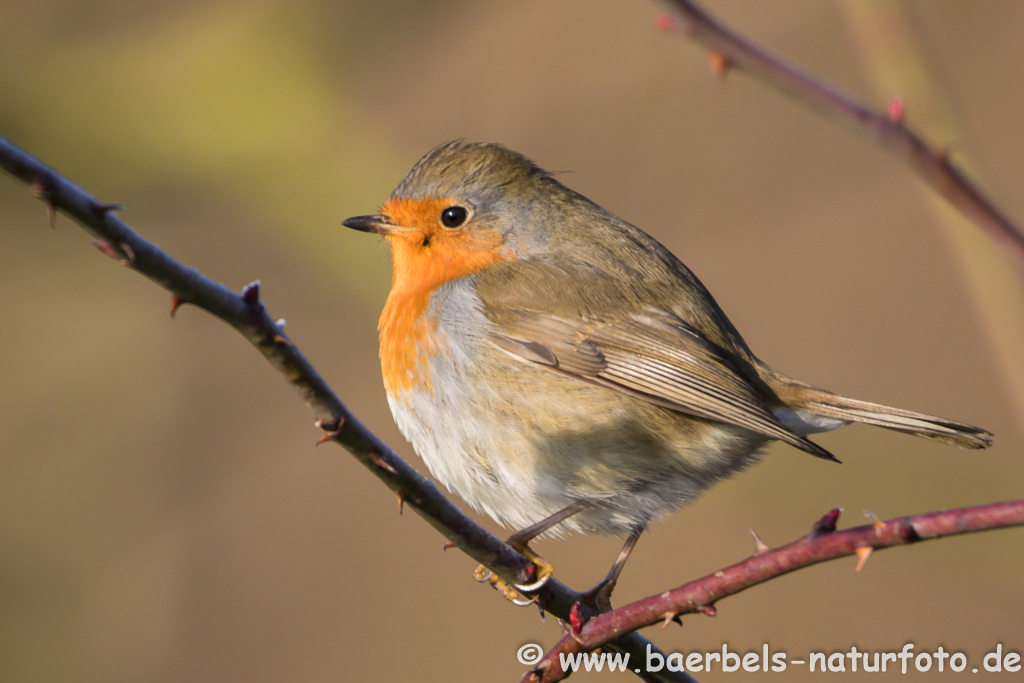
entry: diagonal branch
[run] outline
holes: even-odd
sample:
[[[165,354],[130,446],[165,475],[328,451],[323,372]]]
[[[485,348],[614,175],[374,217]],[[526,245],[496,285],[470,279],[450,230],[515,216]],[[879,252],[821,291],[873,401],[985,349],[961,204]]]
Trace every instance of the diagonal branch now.
[[[976,531],[1024,525],[1024,499],[1020,500],[897,518],[841,531],[834,531],[840,510],[833,510],[820,520],[809,535],[778,548],[769,549],[759,542],[757,552],[750,558],[674,589],[635,602],[596,617],[587,622],[578,634],[567,635],[545,654],[532,676],[528,674],[523,680],[548,683],[562,679],[569,673],[562,670],[561,663],[566,656],[588,652],[601,646],[619,634],[659,623],[666,626],[674,620],[681,624],[680,615],[700,612],[714,617],[716,601],[784,574],[818,563],[855,554],[860,558],[858,572],[873,550]]]
[[[798,101],[835,120],[867,134],[883,147],[892,152],[912,167],[921,178],[955,207],[987,231],[1011,253],[1020,266],[1024,266],[1024,233],[950,160],[947,150],[929,144],[905,124],[901,105],[897,100],[886,114],[876,112],[835,88],[821,81],[727,28],[690,0],[669,0],[683,18],[683,33],[710,49],[717,70],[721,72],[730,67],[738,68],[775,86]]]
[[[431,481],[419,474],[359,421],[338,398],[280,326],[270,318],[260,298],[259,282],[248,285],[239,295],[172,259],[154,244],[141,237],[114,214],[120,205],[98,203],[91,195],[0,136],[0,167],[30,186],[37,197],[45,202],[53,220],[55,211],[62,211],[99,240],[94,243],[104,253],[172,292],[171,316],[182,303],[190,303],[207,311],[239,331],[277,369],[298,392],[317,418],[316,424],[325,432],[323,440],[333,440],[344,447],[451,543],[510,583],[526,583],[528,560],[470,518],[444,496]],[[537,595],[542,608],[565,622],[580,595],[556,580],[550,580]],[[630,653],[631,658],[639,659],[651,643],[635,632],[619,637],[609,649]],[[693,682],[689,675],[672,672],[644,675],[643,680]]]

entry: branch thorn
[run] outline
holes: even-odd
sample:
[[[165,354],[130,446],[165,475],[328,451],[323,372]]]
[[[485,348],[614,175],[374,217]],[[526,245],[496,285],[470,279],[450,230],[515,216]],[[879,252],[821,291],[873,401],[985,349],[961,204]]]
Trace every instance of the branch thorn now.
[[[889,99],[886,108],[886,117],[893,123],[899,125],[903,124],[906,114],[906,107],[904,101],[899,96],[894,96]]]
[[[860,573],[874,549],[870,546],[860,546],[855,549],[855,552],[858,557],[858,562],[854,573]]]
[[[254,309],[258,308],[260,301],[259,302],[260,292],[260,280],[256,280],[242,288],[241,295],[242,299],[249,308]]]
[[[444,545],[443,547],[443,551],[447,551],[448,549],[456,547],[455,543],[451,541],[447,541]]]
[[[728,71],[733,65],[732,60],[722,52],[712,48],[709,52],[709,59],[711,71],[720,84],[724,83],[725,77]]]
[[[101,240],[93,240],[92,245],[108,257],[115,260],[120,260],[119,256],[110,244]]]
[[[748,529],[749,532],[752,536],[754,540],[755,544],[755,551],[754,555],[757,556],[765,553],[770,551],[770,547],[766,544],[763,541],[759,536],[753,529]]]
[[[713,605],[704,605],[699,608],[699,611],[706,616],[711,617],[717,616],[717,608]]]
[[[378,452],[374,450],[369,452],[369,458],[372,464],[393,474],[397,474],[397,473],[393,466],[385,460],[383,456]]]
[[[56,213],[56,207],[52,200],[52,194],[54,187],[53,179],[47,174],[40,173],[36,178],[32,186],[32,192],[34,196],[44,202],[47,208],[48,220],[51,229],[55,229]]]
[[[172,302],[170,312],[170,316],[172,320],[174,319],[177,311],[185,302],[178,294],[172,292]]]
[[[864,516],[872,521],[872,525],[876,532],[876,535],[886,528],[885,523],[881,520],[874,514],[867,510],[863,511]]]
[[[91,207],[94,213],[98,216],[102,218],[112,211],[116,211],[124,209],[126,205],[119,203],[97,203]]]
[[[344,416],[338,416],[331,420],[322,418],[315,421],[315,426],[325,432],[317,441],[314,446],[317,446],[331,440],[339,434],[345,421]]]
[[[127,261],[121,260],[122,265],[130,266],[134,266],[136,259],[134,251],[128,243],[122,240],[118,245],[127,257]]]
[[[405,498],[405,495],[400,491],[395,491],[398,499],[398,511],[400,516],[403,514]]]
[[[671,623],[675,622],[682,626],[683,624],[682,620],[678,613],[674,611],[667,611],[663,616],[663,622],[661,628],[663,631]]]

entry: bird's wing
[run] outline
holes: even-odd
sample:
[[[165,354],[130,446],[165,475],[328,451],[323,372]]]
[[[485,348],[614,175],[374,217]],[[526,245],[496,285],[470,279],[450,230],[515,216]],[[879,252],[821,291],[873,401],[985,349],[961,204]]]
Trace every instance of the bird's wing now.
[[[706,339],[673,314],[661,308],[641,305],[639,312],[625,315],[605,316],[584,311],[577,315],[567,315],[567,306],[557,306],[554,313],[515,307],[505,289],[500,306],[489,306],[484,290],[484,312],[495,324],[490,340],[505,352],[521,360],[589,382],[610,388],[676,411],[711,420],[740,426],[773,439],[784,441],[816,456],[836,460],[825,449],[788,429],[773,413],[753,384],[737,368],[737,362],[726,352]]]

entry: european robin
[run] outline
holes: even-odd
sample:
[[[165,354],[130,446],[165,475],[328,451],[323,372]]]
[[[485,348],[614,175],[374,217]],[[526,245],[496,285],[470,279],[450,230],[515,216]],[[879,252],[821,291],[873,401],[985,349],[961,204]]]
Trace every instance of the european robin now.
[[[508,541],[536,563],[539,580],[516,588],[532,592],[550,576],[551,567],[529,550],[528,543],[539,534],[575,531],[627,535],[627,542],[607,577],[589,594],[604,606],[624,563],[643,530],[718,481],[756,461],[759,448],[777,439],[819,458],[836,459],[806,436],[858,421],[970,448],[990,446],[991,433],[960,422],[844,397],[787,378],[756,358],[698,277],[656,239],[563,185],[524,156],[497,145],[454,141],[435,147],[413,167],[376,214],[347,219],[344,226],[382,235],[392,249],[393,284],[379,322],[380,360],[388,401],[398,427],[440,482],[500,523],[519,530]],[[491,582],[512,597],[516,594],[492,577]]]

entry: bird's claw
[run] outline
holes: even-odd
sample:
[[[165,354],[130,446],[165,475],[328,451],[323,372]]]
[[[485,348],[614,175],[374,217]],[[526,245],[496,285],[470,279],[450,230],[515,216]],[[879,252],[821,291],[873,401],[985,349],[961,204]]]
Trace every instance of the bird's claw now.
[[[535,579],[529,582],[508,584],[483,565],[479,565],[474,572],[474,579],[481,583],[488,583],[508,600],[518,606],[527,606],[537,601],[537,593],[549,580],[555,571],[552,565],[535,554],[528,547],[520,551],[531,560],[530,572]]]

